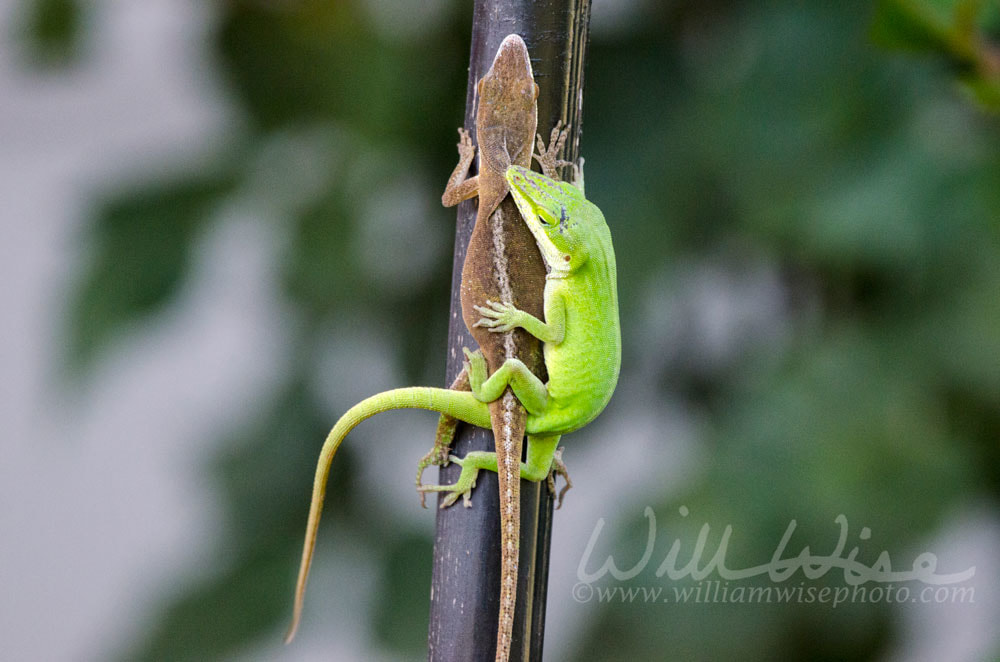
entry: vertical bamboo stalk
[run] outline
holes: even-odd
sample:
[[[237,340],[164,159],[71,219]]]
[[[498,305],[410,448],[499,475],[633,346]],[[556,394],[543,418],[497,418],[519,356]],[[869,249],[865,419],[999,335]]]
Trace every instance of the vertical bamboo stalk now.
[[[457,506],[438,511],[434,551],[428,658],[434,662],[494,660],[500,587],[499,499],[496,474],[481,472],[470,509]],[[528,47],[535,79],[540,88],[538,103],[538,129],[547,142],[550,129],[560,120],[573,126],[564,159],[577,159],[581,124],[583,74],[589,19],[590,0],[475,0],[469,74],[464,126],[475,136],[475,84],[486,73],[503,38],[512,33],[521,35]],[[511,660],[541,660],[553,503],[543,483],[521,482],[521,558]],[[462,320],[459,285],[466,251],[476,215],[476,201],[470,200],[458,206],[449,332],[447,379],[450,384],[462,368],[462,347],[476,347]],[[491,431],[460,425],[453,451],[460,457],[473,450],[494,450]],[[460,470],[454,465],[441,469],[440,483],[454,483]]]

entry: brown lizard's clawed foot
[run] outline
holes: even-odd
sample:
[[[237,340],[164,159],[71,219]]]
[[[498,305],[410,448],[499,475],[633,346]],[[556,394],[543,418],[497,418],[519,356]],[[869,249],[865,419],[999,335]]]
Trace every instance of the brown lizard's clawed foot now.
[[[471,162],[475,154],[475,147],[468,131],[463,128],[458,128],[460,139],[459,143],[457,143],[457,147],[461,161],[467,160]]]
[[[443,444],[438,443],[437,438],[433,448],[419,460],[416,478],[416,486],[422,507],[426,508],[425,498],[427,490],[423,489],[422,478],[422,474],[425,468],[432,465],[437,466],[445,466],[449,465],[450,437],[447,443]],[[452,423],[452,437],[454,433],[454,427],[457,423],[457,419],[451,419]],[[438,440],[441,437],[439,428]]]
[[[492,453],[472,452],[464,459],[453,456],[449,456],[448,460],[464,467],[458,481],[453,485],[420,485],[417,489],[421,494],[432,491],[441,492],[448,492],[447,496],[443,499],[440,508],[446,508],[455,503],[459,497],[463,497],[463,505],[467,508],[471,507],[471,491],[475,486],[480,468],[475,461],[470,462],[470,456],[493,455]]]
[[[543,175],[552,179],[561,180],[555,168],[575,165],[571,162],[559,159],[558,156],[562,151],[568,138],[570,128],[568,124],[564,129],[561,119],[552,130],[549,145],[547,149],[540,134],[537,135],[537,147],[538,153],[532,155],[541,167]]]
[[[560,509],[562,504],[565,493],[573,486],[566,466],[562,459],[562,455],[563,447],[559,447],[556,451],[553,457],[552,467],[548,475],[546,480],[548,488],[553,497],[557,499],[556,509]],[[555,475],[560,475],[564,478],[565,484],[557,496],[555,488]]]
[[[454,439],[459,420],[443,413],[439,419],[435,437],[434,446],[418,463],[416,478],[416,487],[419,494],[422,507],[426,508],[425,497],[425,491],[421,489],[422,485],[422,474],[425,468],[432,465],[437,466],[448,466],[450,447]],[[470,391],[470,385],[467,370],[463,369],[455,379],[449,388],[458,391]]]

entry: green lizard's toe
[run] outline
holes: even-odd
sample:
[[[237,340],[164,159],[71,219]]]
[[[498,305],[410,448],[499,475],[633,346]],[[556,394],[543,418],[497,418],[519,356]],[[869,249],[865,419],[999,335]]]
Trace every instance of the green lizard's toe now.
[[[445,508],[454,504],[462,496],[465,507],[471,507],[471,491],[475,486],[480,468],[472,464],[466,465],[464,460],[455,456],[450,456],[449,460],[463,467],[458,481],[452,485],[422,485],[417,488],[419,492],[448,492],[441,503],[441,508]]]
[[[467,348],[463,348],[467,360],[466,365],[471,390],[477,398],[483,384],[486,380],[488,376],[486,360],[481,351],[472,352]]]
[[[465,507],[471,507],[470,491],[467,491],[462,493],[456,492],[450,493],[443,499],[440,507],[443,509],[453,505],[458,500],[459,496],[463,497]]]

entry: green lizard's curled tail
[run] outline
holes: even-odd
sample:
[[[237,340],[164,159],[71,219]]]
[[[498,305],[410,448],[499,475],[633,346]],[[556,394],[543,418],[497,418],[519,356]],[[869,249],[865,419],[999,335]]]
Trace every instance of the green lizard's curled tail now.
[[[472,393],[432,387],[410,387],[387,391],[365,399],[348,410],[338,421],[325,440],[319,458],[315,476],[302,559],[295,592],[293,618],[285,637],[285,643],[289,643],[295,636],[302,612],[305,591],[312,560],[328,477],[332,461],[341,443],[350,431],[362,421],[384,411],[413,408],[430,410],[445,414],[467,423],[486,428],[490,428],[490,417],[487,405],[475,399]]]

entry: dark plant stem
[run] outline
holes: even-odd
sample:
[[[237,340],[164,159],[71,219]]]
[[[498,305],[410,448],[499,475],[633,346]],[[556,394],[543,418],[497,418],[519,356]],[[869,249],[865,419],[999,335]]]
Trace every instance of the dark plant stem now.
[[[500,581],[499,499],[496,474],[482,471],[472,497],[473,508],[457,505],[438,511],[434,551],[429,640],[429,659],[435,662],[452,662],[495,659]],[[548,143],[550,129],[560,120],[573,126],[563,159],[576,160],[579,150],[583,72],[590,12],[590,0],[475,0],[471,52],[464,126],[475,136],[475,85],[488,69],[503,38],[517,32],[527,43],[536,82],[540,88],[538,103],[538,131]],[[511,660],[541,660],[542,651],[553,503],[544,483],[521,482],[521,530],[518,592]],[[476,219],[476,201],[467,201],[458,206],[450,321],[447,383],[451,383],[462,368],[462,347],[476,347],[462,320],[459,285],[469,238]],[[459,458],[474,450],[493,450],[494,444],[491,431],[460,425],[453,449]],[[453,483],[458,479],[459,467],[452,465],[441,470],[440,483]]]

